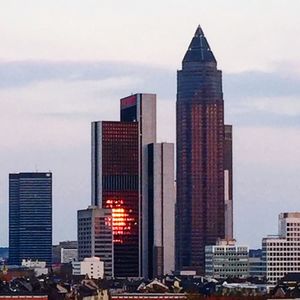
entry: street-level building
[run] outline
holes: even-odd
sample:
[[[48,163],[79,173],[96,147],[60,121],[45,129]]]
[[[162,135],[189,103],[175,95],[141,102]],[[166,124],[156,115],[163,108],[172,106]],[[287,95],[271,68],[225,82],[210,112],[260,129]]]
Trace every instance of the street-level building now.
[[[48,269],[46,266],[46,262],[35,260],[37,261],[32,261],[30,258],[29,260],[23,259],[21,265],[23,267],[27,267],[25,268],[32,269],[34,272],[35,276],[47,275],[48,273]]]
[[[206,246],[205,249],[205,275],[216,278],[225,278],[234,277],[245,278],[249,276],[249,250],[247,246],[236,245],[235,240],[218,240],[216,245]]]
[[[99,259],[101,258],[95,257],[91,257],[89,258],[85,258],[83,261],[79,262],[74,262],[72,263],[73,271],[73,275],[87,275],[91,279],[95,279],[104,278],[104,262]]]
[[[250,249],[249,252],[249,276],[252,277],[256,277],[261,278],[265,276],[265,268],[264,263],[262,259],[262,249]]]
[[[271,283],[276,283],[287,274],[290,273],[300,272],[300,212],[287,212],[279,214],[279,230],[278,235],[265,237],[262,241],[262,248],[263,252],[262,257],[265,265],[265,269],[267,280]]]

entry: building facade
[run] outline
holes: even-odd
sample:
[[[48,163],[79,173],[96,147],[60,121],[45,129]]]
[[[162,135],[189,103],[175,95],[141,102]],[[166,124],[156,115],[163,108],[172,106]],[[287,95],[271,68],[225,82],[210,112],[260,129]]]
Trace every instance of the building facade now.
[[[249,276],[252,277],[256,277],[260,278],[265,277],[265,269],[264,264],[262,258],[262,249],[250,249],[249,252]]]
[[[267,279],[270,283],[276,283],[288,273],[292,273],[300,272],[300,212],[291,212],[289,213],[281,213],[279,216],[279,230],[277,236],[269,236],[262,239],[262,257],[265,267],[265,271]]]
[[[225,125],[224,130],[224,194],[225,208],[224,206],[225,214],[225,239],[229,240],[233,239],[233,154],[232,143],[233,145],[232,138],[232,125]]]
[[[34,272],[35,276],[39,277],[40,276],[44,275],[48,275],[48,269],[46,266],[46,262],[38,261],[39,260],[33,261],[30,258],[29,260],[23,259],[21,265],[23,267],[27,267],[25,268],[32,269]]]
[[[84,260],[80,262],[74,262],[72,263],[73,271],[73,275],[87,275],[91,279],[99,279],[104,278],[104,262],[99,259],[101,258],[95,257],[92,257],[88,258],[84,258]]]
[[[68,263],[75,260],[78,260],[78,242],[76,241],[62,241],[57,245],[53,245],[52,250],[52,263],[55,264],[64,263]]]
[[[9,175],[9,263],[13,265],[21,265],[22,259],[28,259],[44,261],[51,266],[52,258],[52,174],[48,172],[46,173],[21,173]]]
[[[99,192],[95,198],[99,207],[112,209],[113,225],[114,263],[114,272],[116,277],[135,277],[139,275],[140,259],[139,261],[140,239],[140,233],[139,228],[140,224],[139,187],[139,157],[138,122],[96,122],[92,124],[95,138],[99,141],[99,147],[95,151],[99,157],[95,169],[100,173],[97,177],[102,179],[97,181],[95,191]]]
[[[148,213],[149,209],[148,207],[149,203],[148,194],[149,185],[148,178],[148,170],[149,166],[148,157],[148,145],[152,143],[156,143],[157,134],[156,106],[156,94],[137,93],[137,94],[122,98],[120,101],[120,118],[121,122],[137,122],[138,126],[139,160],[139,239],[140,243],[139,248],[139,277],[148,278],[149,261],[151,258],[149,255],[149,243],[148,239],[149,223],[150,221]]]
[[[174,144],[170,143],[156,143],[148,145],[149,166],[148,170],[149,178],[149,191],[148,195],[149,203],[148,207],[149,227],[148,233],[149,251],[149,278],[156,278],[168,274],[175,270],[175,197],[174,174]]]
[[[149,202],[148,193],[149,187],[148,166],[148,145],[156,142],[156,94],[136,94],[120,99],[120,121],[110,122],[92,122],[92,204],[100,207],[112,209],[113,220],[114,262],[115,277],[148,277],[149,261],[153,259],[149,257],[149,221],[148,208]]]
[[[236,245],[235,240],[222,240],[218,241],[216,245],[206,246],[205,249],[205,275],[215,278],[222,278],[224,279],[232,277],[233,278],[245,278],[249,276],[249,250],[247,246],[242,246]]]
[[[104,264],[104,270],[105,276],[110,277],[114,277],[114,262],[113,264],[114,257],[113,253],[114,249],[113,244],[112,219],[112,213],[111,209],[105,209],[99,208],[95,206],[92,206],[87,209],[77,211],[77,230],[78,244],[78,260],[82,262],[85,258],[92,257],[99,257]]]
[[[222,87],[222,76],[221,71],[217,69],[217,62],[199,25],[182,62],[182,69],[177,72],[177,100],[176,104],[177,128],[177,165],[176,188],[177,192],[176,215],[176,270],[193,269],[199,274],[204,274],[205,268],[205,246],[215,244],[218,238],[225,238],[224,167],[224,109]]]

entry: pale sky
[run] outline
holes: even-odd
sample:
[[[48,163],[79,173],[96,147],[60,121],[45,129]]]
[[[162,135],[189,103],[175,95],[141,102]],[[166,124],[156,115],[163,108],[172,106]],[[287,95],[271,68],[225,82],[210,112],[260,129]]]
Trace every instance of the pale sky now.
[[[53,171],[54,242],[76,238],[76,210],[89,206],[90,200],[90,122],[96,120],[117,120],[119,115],[118,107],[120,98],[136,92],[152,92],[158,95],[158,131],[159,141],[175,141],[176,70],[180,68],[182,58],[197,26],[201,25],[223,72],[223,80],[226,122],[233,124],[234,132],[234,188],[235,236],[239,242],[254,247],[259,247],[263,236],[276,233],[278,212],[300,210],[300,24],[299,17],[300,1],[296,0],[234,0],[181,0],[124,1],[80,0],[0,0],[0,138],[1,142],[0,153],[0,246],[8,244],[8,172],[38,171]]]

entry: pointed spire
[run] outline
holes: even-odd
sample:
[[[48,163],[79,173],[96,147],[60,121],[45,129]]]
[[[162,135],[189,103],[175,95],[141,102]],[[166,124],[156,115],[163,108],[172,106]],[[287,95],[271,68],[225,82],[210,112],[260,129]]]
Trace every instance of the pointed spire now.
[[[194,37],[197,37],[204,36],[203,30],[202,29],[200,25],[201,24],[199,24],[194,35]]]
[[[196,30],[193,38],[185,55],[183,59],[183,63],[190,62],[211,62],[216,63],[216,60],[211,50],[206,38],[200,25],[199,25]]]

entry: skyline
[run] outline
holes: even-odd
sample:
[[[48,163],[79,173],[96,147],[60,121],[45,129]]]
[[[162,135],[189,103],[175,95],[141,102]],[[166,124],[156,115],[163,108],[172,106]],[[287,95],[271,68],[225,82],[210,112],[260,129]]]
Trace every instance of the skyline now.
[[[0,50],[0,70],[1,140],[5,142],[0,151],[1,162],[0,185],[0,246],[7,244],[8,214],[8,173],[37,170],[53,172],[54,240],[73,239],[76,235],[76,210],[88,205],[90,201],[90,121],[116,119],[120,98],[134,92],[155,92],[158,97],[158,140],[175,142],[175,116],[176,70],[180,65],[183,54],[198,23],[202,26],[218,59],[218,67],[224,71],[223,77],[225,108],[225,122],[234,125],[234,234],[240,243],[259,246],[262,236],[276,232],[276,220],[279,212],[300,210],[299,198],[300,190],[297,176],[300,170],[300,128],[300,80],[297,68],[300,64],[299,41],[293,38],[300,30],[296,16],[300,4],[290,0],[288,8],[283,1],[272,1],[277,7],[269,9],[268,5],[253,1],[252,5],[242,5],[230,0],[226,5],[216,0],[220,7],[215,11],[210,4],[198,4],[194,1],[182,11],[182,16],[191,13],[189,21],[174,25],[175,18],[171,16],[162,21],[158,33],[151,19],[155,13],[145,4],[151,13],[132,22],[129,12],[131,5],[125,9],[128,19],[121,17],[119,23],[111,21],[111,26],[100,32],[100,48],[108,36],[106,48],[97,55],[95,40],[87,30],[93,23],[99,30],[109,15],[99,22],[95,12],[87,23],[78,34],[76,47],[76,34],[71,30],[70,17],[74,12],[83,17],[74,25],[78,29],[92,8],[98,7],[95,1],[88,1],[85,7],[76,1],[55,14],[61,17],[47,38],[39,26],[34,26],[41,22],[45,29],[50,29],[52,19],[45,15],[47,8],[55,9],[51,3],[39,5],[37,1],[28,1],[23,14],[29,18],[29,10],[37,6],[35,14],[40,13],[37,18],[20,28],[25,20],[23,15],[13,29],[8,26],[18,14],[14,9],[17,1],[0,1],[6,4],[7,11],[0,13],[0,34],[6,33],[3,46]],[[116,34],[126,24],[128,29],[122,32],[122,52],[109,54],[109,49],[115,49],[117,44]],[[68,48],[62,49],[63,34],[56,36],[65,15],[69,23],[61,32],[72,35],[66,41]],[[70,209],[71,220],[61,231],[63,213],[71,203],[75,206]],[[138,43],[132,38],[141,34],[135,26],[140,21],[147,37]],[[38,47],[20,47],[31,33],[28,43]],[[161,16],[168,11],[165,2],[157,15]],[[162,113],[167,110],[173,113],[167,118]],[[259,233],[252,230],[254,223],[260,229]],[[112,13],[115,3],[105,9]],[[217,23],[209,13],[216,12]],[[197,17],[193,9],[202,8]],[[251,19],[255,21],[248,27],[244,25]],[[239,10],[231,11],[234,2]],[[260,16],[253,16],[260,7]],[[137,5],[137,11],[141,10],[143,5]],[[56,40],[58,49],[52,48]],[[282,13],[282,20],[275,21]],[[66,165],[65,169],[61,164],[62,160]],[[72,8],[69,16],[67,8]],[[179,7],[175,15],[179,17]],[[77,11],[80,6],[84,11]],[[82,47],[84,53],[79,55]],[[151,49],[144,53],[145,48]]]

